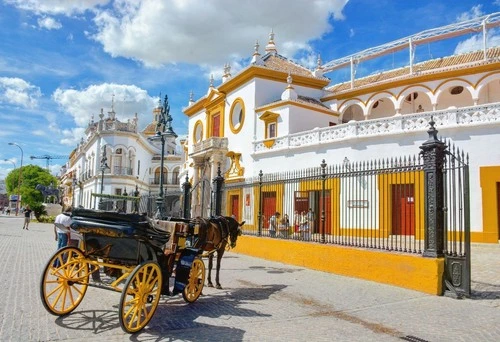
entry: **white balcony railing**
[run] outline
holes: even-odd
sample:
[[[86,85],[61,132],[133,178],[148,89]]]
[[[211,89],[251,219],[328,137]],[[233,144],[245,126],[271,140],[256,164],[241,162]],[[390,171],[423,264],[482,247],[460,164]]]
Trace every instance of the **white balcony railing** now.
[[[386,118],[362,121],[352,121],[348,123],[329,127],[319,128],[276,138],[274,144],[270,147],[266,147],[263,140],[254,142],[254,153],[261,153],[283,149],[291,149],[314,145],[334,142],[353,138],[386,135],[415,131],[426,131],[429,127],[430,116],[432,116],[437,128],[478,125],[494,122],[500,122],[500,103],[484,105],[411,114],[399,115]]]
[[[192,154],[197,154],[202,152],[206,152],[212,150],[228,149],[228,139],[223,137],[212,137],[210,138],[202,141],[194,145]]]

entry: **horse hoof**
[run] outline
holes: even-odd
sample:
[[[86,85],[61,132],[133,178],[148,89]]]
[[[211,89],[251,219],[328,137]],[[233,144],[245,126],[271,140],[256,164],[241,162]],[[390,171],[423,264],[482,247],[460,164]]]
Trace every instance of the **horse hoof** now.
[[[218,289],[222,289],[222,286],[219,284],[217,284],[216,287]]]
[[[211,283],[207,283],[207,287],[213,287],[213,284]]]

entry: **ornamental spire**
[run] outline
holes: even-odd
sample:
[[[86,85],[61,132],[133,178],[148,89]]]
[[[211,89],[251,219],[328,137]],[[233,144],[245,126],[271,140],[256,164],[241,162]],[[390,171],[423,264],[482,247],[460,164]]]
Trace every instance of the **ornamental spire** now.
[[[271,31],[269,35],[269,39],[268,44],[267,44],[265,49],[266,53],[272,52],[270,53],[276,54],[277,52],[276,46],[274,40],[274,33],[272,28]]]
[[[258,40],[257,40],[254,47],[254,52],[252,57],[251,64],[255,64],[258,60],[260,58],[260,54],[258,50],[259,50],[259,45]]]

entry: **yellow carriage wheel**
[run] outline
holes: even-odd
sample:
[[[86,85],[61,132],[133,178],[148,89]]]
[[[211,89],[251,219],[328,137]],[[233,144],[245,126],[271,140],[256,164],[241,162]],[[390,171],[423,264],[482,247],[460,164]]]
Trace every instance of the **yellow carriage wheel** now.
[[[44,306],[50,313],[61,316],[68,314],[74,310],[81,302],[86,292],[88,286],[89,272],[88,264],[85,261],[85,257],[82,251],[74,247],[65,247],[56,252],[46,265],[42,274],[40,286],[40,295]]]
[[[158,263],[151,261],[146,261],[136,267],[128,277],[122,292],[119,307],[119,319],[121,327],[125,332],[132,333],[138,332],[146,326],[152,317],[158,305],[161,293],[162,285],[162,273]]]
[[[202,258],[196,257],[193,262],[191,268],[189,276],[188,282],[182,293],[184,300],[189,303],[196,301],[201,294],[205,281],[205,266]]]

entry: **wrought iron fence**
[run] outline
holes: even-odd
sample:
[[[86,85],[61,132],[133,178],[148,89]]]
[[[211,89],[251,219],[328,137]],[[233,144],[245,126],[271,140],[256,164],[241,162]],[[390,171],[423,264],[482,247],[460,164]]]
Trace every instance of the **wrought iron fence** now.
[[[369,161],[350,162],[347,157],[340,165],[328,165],[324,160],[319,166],[305,169],[280,173],[260,174],[256,177],[237,183],[226,184],[223,188],[226,213],[236,215],[237,219],[246,221],[243,229],[245,234],[275,238],[299,240],[419,254],[429,257],[454,257],[462,262],[462,266],[457,266],[455,260],[447,263],[457,283],[467,283],[467,279],[463,280],[458,279],[462,272],[470,272],[470,222],[468,157],[457,148],[438,139],[434,123],[431,118],[428,140],[422,144],[418,155]]]
[[[423,179],[423,164],[420,156],[405,157],[365,162],[351,162],[346,158],[341,165],[328,165],[324,162],[318,167],[282,173],[262,174],[257,178],[241,183],[225,184],[225,191],[231,198],[231,193],[255,194],[255,211],[247,197],[242,219],[248,219],[253,210],[257,213],[258,218],[253,225],[251,219],[243,226],[245,234],[278,238],[328,243],[348,246],[380,249],[414,253],[421,253],[423,248],[422,242],[424,234],[423,201],[424,196]]]
[[[445,163],[443,170],[444,190],[444,204],[443,208],[445,216],[444,225],[444,254],[446,259],[445,268],[445,284],[447,288],[460,295],[470,296],[471,290],[471,284],[470,217],[469,176],[469,156],[458,150],[455,146],[448,144],[449,148],[446,154]]]

